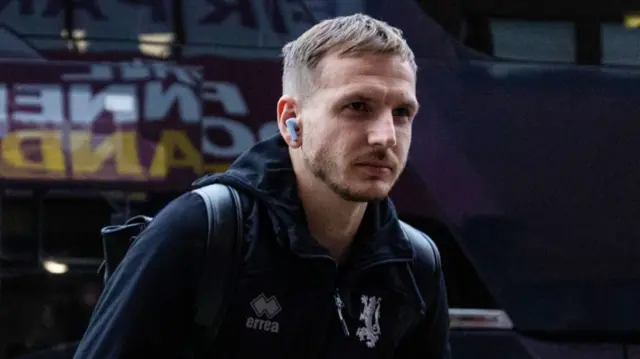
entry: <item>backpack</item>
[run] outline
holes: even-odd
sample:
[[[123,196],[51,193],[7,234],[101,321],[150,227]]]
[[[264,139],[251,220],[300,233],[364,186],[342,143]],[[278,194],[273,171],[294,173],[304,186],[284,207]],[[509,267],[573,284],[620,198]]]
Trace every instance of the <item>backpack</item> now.
[[[241,266],[242,256],[243,216],[239,193],[231,187],[220,184],[212,184],[191,191],[201,196],[205,204],[209,223],[209,232],[206,245],[207,251],[206,260],[197,294],[195,315],[194,320],[202,336],[198,341],[204,347],[200,350],[206,351],[209,343],[213,342],[222,323],[224,314],[234,292]],[[98,271],[106,283],[124,258],[131,245],[154,218],[141,215],[130,218],[123,225],[113,225],[102,228],[101,233],[104,259]]]

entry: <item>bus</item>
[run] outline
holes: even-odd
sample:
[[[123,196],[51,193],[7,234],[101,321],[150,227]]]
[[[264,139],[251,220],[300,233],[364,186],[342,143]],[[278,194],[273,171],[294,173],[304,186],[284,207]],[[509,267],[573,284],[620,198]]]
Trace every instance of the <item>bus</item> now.
[[[408,166],[391,195],[403,219],[430,235],[441,250],[450,307],[453,357],[459,359],[482,357],[562,359],[580,358],[617,359],[640,358],[640,222],[635,217],[640,199],[640,141],[636,140],[640,115],[640,70],[632,64],[601,64],[519,58],[508,60],[482,50],[477,41],[471,44],[431,17],[416,0],[360,0],[238,1],[222,6],[206,0],[137,2],[12,1],[0,6],[0,129],[0,353],[2,358],[71,357],[102,288],[97,271],[102,258],[100,228],[139,214],[153,215],[203,174],[223,171],[243,150],[278,131],[272,111],[279,94],[281,69],[280,46],[324,18],[364,11],[402,29],[417,57],[420,113],[415,120]],[[528,38],[495,40],[493,47],[506,53],[534,45],[549,30],[533,27]],[[554,53],[561,58],[570,50],[555,43]],[[508,20],[494,25],[510,32]]]

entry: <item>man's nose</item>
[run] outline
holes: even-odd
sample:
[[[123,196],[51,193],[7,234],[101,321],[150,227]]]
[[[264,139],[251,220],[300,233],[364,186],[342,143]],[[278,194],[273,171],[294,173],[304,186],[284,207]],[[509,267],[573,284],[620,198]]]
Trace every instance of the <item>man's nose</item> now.
[[[396,146],[396,132],[393,115],[389,114],[384,114],[386,115],[379,116],[376,120],[372,121],[368,136],[369,146],[378,147],[390,148]]]

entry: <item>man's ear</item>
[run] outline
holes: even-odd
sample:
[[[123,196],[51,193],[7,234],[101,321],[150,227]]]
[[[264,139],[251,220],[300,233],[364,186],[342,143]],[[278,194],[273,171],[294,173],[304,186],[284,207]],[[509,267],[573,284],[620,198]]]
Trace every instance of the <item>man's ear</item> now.
[[[298,115],[299,114],[296,101],[292,96],[284,95],[278,100],[277,107],[277,122],[280,133],[287,144],[292,148],[297,148],[301,146],[301,136],[302,122]],[[296,124],[295,128],[290,126],[288,127],[286,121],[294,118],[296,119]],[[294,136],[290,133],[290,129],[295,132]]]

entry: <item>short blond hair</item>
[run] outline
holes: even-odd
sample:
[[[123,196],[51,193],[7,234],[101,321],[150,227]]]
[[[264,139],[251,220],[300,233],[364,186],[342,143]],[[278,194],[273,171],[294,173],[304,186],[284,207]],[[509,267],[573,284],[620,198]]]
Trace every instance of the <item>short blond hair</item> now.
[[[417,67],[414,54],[404,38],[401,30],[386,23],[364,14],[356,14],[348,16],[341,16],[321,21],[309,29],[295,40],[288,43],[282,48],[283,64],[283,74],[282,79],[283,93],[291,95],[295,94],[305,97],[312,92],[315,87],[314,71],[322,59],[329,54],[336,53],[340,56],[358,56],[380,54],[397,55],[406,60],[416,73]]]

